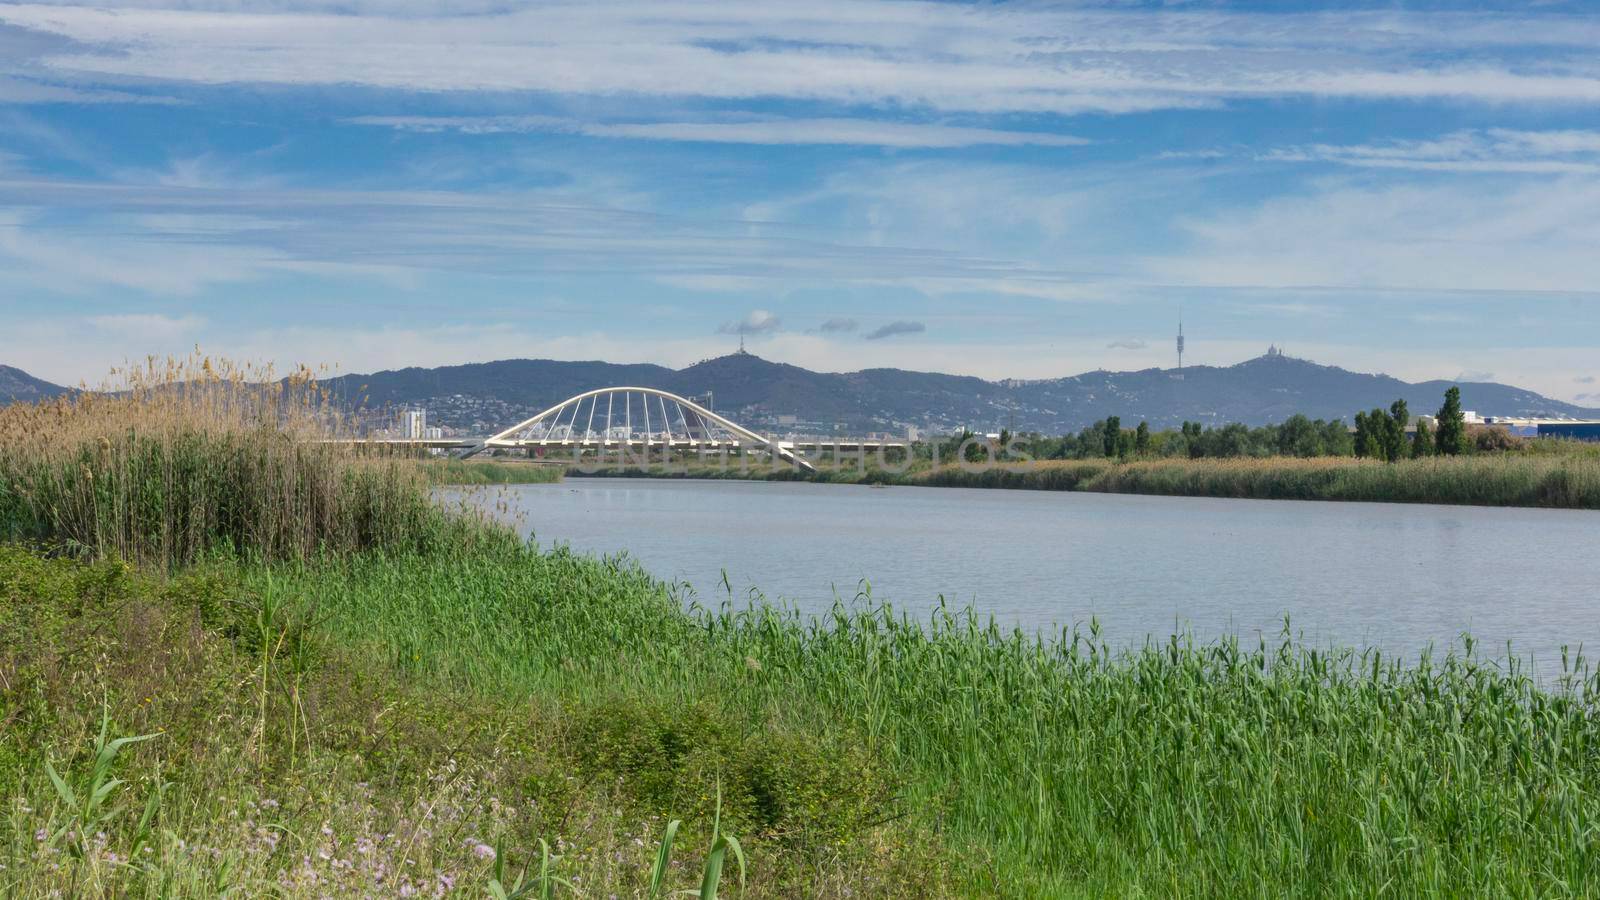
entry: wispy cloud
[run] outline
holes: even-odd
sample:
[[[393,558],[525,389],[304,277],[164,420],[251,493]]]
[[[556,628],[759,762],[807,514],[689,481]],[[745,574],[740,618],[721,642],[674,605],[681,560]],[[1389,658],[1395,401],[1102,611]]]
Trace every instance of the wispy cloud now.
[[[1600,256],[1593,251],[1600,234],[1600,179],[1571,176],[1557,179],[1513,179],[1510,183],[1378,184],[1334,182],[1230,210],[1197,213],[1178,221],[1188,240],[1181,253],[1145,260],[1141,278],[1175,285],[1253,288],[1338,290],[1376,295],[1388,291],[1504,292],[1509,295],[1548,292],[1593,297],[1600,280]]]
[[[205,319],[195,315],[171,316],[160,314],[130,313],[93,316],[88,319],[89,324],[99,330],[120,336],[124,339],[148,343],[167,344],[173,340],[196,334],[205,324]]]
[[[769,290],[787,280],[897,282],[908,278],[985,279],[998,268],[994,260],[912,246],[876,246],[846,232],[821,240],[811,228],[741,218],[676,217],[614,205],[615,196],[565,188],[509,192],[328,190],[261,185],[116,184],[0,178],[0,272],[62,290],[112,284],[157,293],[191,294],[207,286],[280,274],[360,275],[401,282],[423,272],[468,272],[512,276],[643,275],[691,289]]]
[[[1268,160],[1298,162],[1322,162],[1369,168],[1405,169],[1471,173],[1503,173],[1564,175],[1600,173],[1600,131],[1570,130],[1546,131],[1522,131],[1503,129],[1462,130],[1431,140],[1409,140],[1347,145],[1319,144],[1276,150],[1262,156]]]
[[[1107,343],[1107,349],[1133,350],[1140,350],[1144,349],[1148,346],[1146,341],[1135,339],[1129,339],[1125,340],[1117,340]]]
[[[717,330],[720,334],[754,335],[771,333],[780,330],[782,323],[780,317],[766,310],[757,309],[750,312],[742,319],[723,323]]]
[[[863,335],[866,340],[880,340],[894,336],[925,333],[927,329],[924,323],[916,321],[899,320],[885,324]]]
[[[824,334],[834,334],[855,332],[859,326],[857,320],[850,318],[830,318],[821,324],[817,330]]]
[[[0,73],[0,103],[11,104],[78,104],[123,103],[170,105],[181,103],[177,99],[153,94],[143,94],[119,90],[87,89],[7,76]]]
[[[1591,17],[1430,13],[1257,14],[1211,11],[1082,10],[1030,5],[986,6],[870,0],[822,0],[802,6],[663,4],[621,0],[605,4],[554,2],[520,10],[340,4],[338,16],[325,4],[215,4],[212,9],[110,9],[34,5],[0,6],[0,22],[73,41],[39,59],[49,72],[207,84],[250,83],[363,86],[414,91],[482,91],[748,99],[762,97],[970,112],[1123,112],[1211,105],[1234,98],[1304,96],[1443,99],[1488,102],[1592,103],[1600,99],[1600,78],[1590,65],[1600,29]]]
[[[367,116],[350,119],[351,123],[427,133],[450,131],[466,134],[489,134],[542,132],[580,134],[593,137],[664,141],[775,145],[852,145],[897,148],[954,148],[986,145],[1071,147],[1089,143],[1084,138],[1041,132],[1011,131],[933,124],[902,123],[863,119],[767,119],[747,121],[692,121],[604,123],[545,116],[440,117],[405,116]]]

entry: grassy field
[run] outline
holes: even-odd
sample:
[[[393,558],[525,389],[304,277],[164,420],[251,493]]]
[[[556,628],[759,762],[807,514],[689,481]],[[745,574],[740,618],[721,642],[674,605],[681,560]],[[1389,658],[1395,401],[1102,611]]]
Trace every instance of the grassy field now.
[[[245,396],[210,418],[103,404],[86,423],[75,408],[0,414],[0,526],[14,542],[0,556],[0,896],[500,896],[652,896],[699,890],[720,862],[722,896],[1583,896],[1600,892],[1600,681],[1580,659],[1540,688],[1511,660],[1484,659],[1469,643],[1439,658],[1402,660],[1277,642],[1194,645],[1181,639],[1115,653],[1092,634],[1010,634],[961,609],[912,620],[863,596],[819,621],[760,604],[690,606],[627,562],[534,551],[503,530],[435,510],[416,466],[386,468],[302,444],[286,426],[275,444],[241,408],[282,402]],[[275,503],[368,516],[358,529],[332,513],[298,523]],[[659,862],[671,820],[684,822],[664,863]],[[176,530],[160,517],[199,503]],[[44,427],[75,440],[40,440]]]

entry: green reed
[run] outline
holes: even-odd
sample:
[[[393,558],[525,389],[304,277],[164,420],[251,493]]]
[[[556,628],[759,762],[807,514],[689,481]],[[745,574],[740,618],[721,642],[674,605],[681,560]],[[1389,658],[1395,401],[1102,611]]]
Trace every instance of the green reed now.
[[[430,484],[458,486],[556,483],[563,479],[563,467],[526,462],[452,459],[444,458],[425,461],[422,465],[422,471]]]
[[[1600,509],[1600,457],[1569,452],[1565,453],[1489,454],[1449,458],[1439,457],[1390,463],[1342,458],[1295,458],[1056,462],[980,467],[947,466],[901,478],[898,483],[951,487],[987,487],[1237,498],[1422,503],[1586,509]]]
[[[1128,891],[1271,895],[1339,893],[1541,893],[1600,889],[1595,822],[1600,820],[1600,683],[1581,660],[1568,660],[1542,687],[1515,658],[1485,659],[1469,644],[1445,656],[1403,660],[1370,652],[1328,651],[1285,639],[1246,647],[1232,641],[1201,645],[1180,639],[1119,653],[1085,634],[1024,635],[942,607],[927,621],[906,619],[885,606],[844,605],[818,620],[763,606],[682,612],[670,593],[625,564],[507,548],[448,558],[365,558],[299,576],[348,640],[368,640],[415,677],[496,692],[554,693],[580,703],[621,691],[673,707],[708,696],[750,730],[784,725],[858,741],[900,785],[895,810],[1005,864],[1004,888],[1067,893],[1113,883]]]

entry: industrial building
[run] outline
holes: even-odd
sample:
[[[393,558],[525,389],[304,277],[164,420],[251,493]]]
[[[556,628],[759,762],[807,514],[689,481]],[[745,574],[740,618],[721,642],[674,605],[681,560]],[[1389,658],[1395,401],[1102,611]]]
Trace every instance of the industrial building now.
[[[1536,431],[1538,437],[1562,438],[1589,441],[1600,441],[1600,422],[1542,422],[1537,424]]]

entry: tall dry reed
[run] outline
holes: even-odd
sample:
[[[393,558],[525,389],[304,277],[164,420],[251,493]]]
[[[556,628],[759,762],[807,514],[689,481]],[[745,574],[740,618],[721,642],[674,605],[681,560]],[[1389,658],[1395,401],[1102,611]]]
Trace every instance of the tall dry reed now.
[[[270,559],[305,559],[321,550],[348,550],[425,541],[442,524],[415,466],[398,460],[366,458],[352,446],[337,441],[348,425],[311,370],[302,368],[281,379],[271,369],[215,361],[198,355],[183,360],[155,360],[117,371],[105,386],[41,404],[15,404],[0,410],[0,539],[33,541],[80,555],[123,558],[168,566],[184,565],[215,549],[229,548]]]

